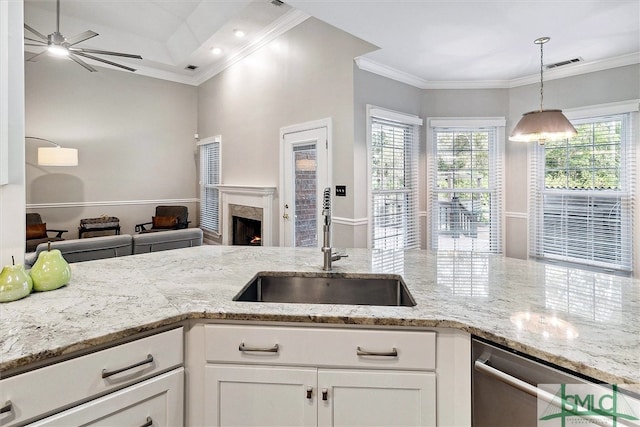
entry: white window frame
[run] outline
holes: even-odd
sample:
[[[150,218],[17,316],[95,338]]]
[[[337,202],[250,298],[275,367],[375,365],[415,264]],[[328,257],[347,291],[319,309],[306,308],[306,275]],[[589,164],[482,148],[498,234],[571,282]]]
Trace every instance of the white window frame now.
[[[221,183],[222,147],[222,139],[220,135],[198,141],[200,166],[199,176],[200,196],[200,226],[204,231],[208,231],[220,236],[221,218],[221,199],[218,187]],[[210,155],[205,155],[206,149],[215,149],[216,144],[218,152],[217,157],[218,165],[210,165],[207,161]],[[213,199],[210,206],[207,205],[207,199],[204,192],[208,190],[213,190]],[[217,174],[214,175],[213,182],[208,182],[210,176],[209,171],[211,167],[217,167]],[[209,218],[209,211],[217,212],[212,218]]]
[[[371,105],[367,105],[367,110],[366,114],[367,120],[367,156],[368,204],[368,247],[373,249],[374,241],[373,235],[375,230],[373,202],[374,195],[372,178],[372,125],[376,118],[390,122],[396,122],[401,125],[406,126],[413,126],[413,131],[412,146],[407,148],[411,154],[410,165],[412,177],[412,188],[408,189],[412,207],[405,221],[405,230],[409,235],[404,247],[395,249],[401,249],[416,248],[420,247],[420,234],[418,217],[419,191],[419,173],[418,171],[420,138],[419,126],[423,125],[423,120],[417,116],[391,110]]]
[[[568,119],[572,121],[603,118],[620,115],[625,115],[626,126],[622,132],[627,141],[622,141],[623,158],[625,169],[623,173],[628,177],[621,184],[623,188],[619,192],[623,198],[628,198],[629,210],[627,214],[628,221],[626,227],[623,223],[622,238],[628,237],[630,241],[624,243],[629,253],[626,266],[616,266],[603,262],[591,262],[584,260],[577,260],[570,257],[546,256],[538,235],[542,232],[542,222],[543,207],[540,198],[540,187],[544,187],[545,171],[543,148],[537,144],[531,146],[529,152],[530,185],[529,206],[530,223],[529,228],[530,240],[529,257],[547,262],[555,262],[610,272],[617,272],[623,274],[632,274],[638,267],[634,254],[637,253],[639,244],[636,234],[637,226],[633,225],[637,215],[635,204],[637,197],[635,184],[638,174],[637,170],[640,139],[638,133],[640,104],[640,100],[631,100],[565,110],[564,112]],[[599,192],[581,190],[600,197]],[[617,192],[613,191],[604,195],[609,195]]]
[[[504,203],[505,133],[506,119],[502,117],[435,117],[428,118],[427,137],[427,203],[427,247],[432,250],[436,247],[438,234],[437,223],[434,219],[434,215],[439,215],[439,211],[436,211],[435,204],[437,200],[437,174],[438,170],[436,162],[437,149],[434,134],[435,129],[456,129],[466,131],[470,131],[493,128],[495,135],[495,146],[490,148],[492,164],[490,164],[491,175],[489,179],[491,184],[490,189],[481,191],[491,193],[495,196],[492,205],[497,212],[493,213],[490,218],[491,230],[494,235],[490,237],[492,250],[489,252],[502,254],[504,249]]]

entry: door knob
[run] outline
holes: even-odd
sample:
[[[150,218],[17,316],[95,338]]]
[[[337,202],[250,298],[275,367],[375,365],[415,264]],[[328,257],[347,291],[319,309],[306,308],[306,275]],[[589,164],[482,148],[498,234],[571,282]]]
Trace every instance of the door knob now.
[[[285,219],[289,219],[289,215],[285,213],[282,217]]]

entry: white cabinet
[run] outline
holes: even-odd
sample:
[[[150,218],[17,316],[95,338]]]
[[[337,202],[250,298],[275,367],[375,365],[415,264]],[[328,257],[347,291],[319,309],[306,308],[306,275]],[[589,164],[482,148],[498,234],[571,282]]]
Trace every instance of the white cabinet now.
[[[319,404],[318,409],[318,425],[323,426],[381,426],[436,426],[436,374],[432,372],[339,370],[329,370],[321,369],[318,373]]]
[[[204,412],[201,420],[196,412],[190,420],[189,425],[224,426],[332,426],[336,425],[351,426],[436,426],[436,412],[435,333],[426,331],[373,330],[225,325],[204,325],[204,378],[201,385],[204,398],[195,410]]]
[[[316,369],[263,366],[207,365],[205,369],[205,425],[210,426],[218,425],[243,427],[260,426],[315,426],[317,422],[316,391]]]
[[[183,396],[184,368],[178,368],[169,372],[123,389],[28,425],[30,427],[100,426],[109,427],[115,426],[122,427],[161,427],[180,426],[183,422]]]
[[[97,398],[137,384],[173,369],[182,367],[184,360],[183,351],[183,327],[144,337],[118,345],[0,380],[0,402],[7,402],[8,411],[0,414],[0,426],[23,425],[83,404]],[[116,409],[113,402],[107,405],[111,410]]]

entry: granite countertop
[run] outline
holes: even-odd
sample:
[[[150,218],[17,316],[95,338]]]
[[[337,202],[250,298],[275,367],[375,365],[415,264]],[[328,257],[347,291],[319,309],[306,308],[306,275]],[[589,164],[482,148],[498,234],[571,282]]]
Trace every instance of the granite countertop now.
[[[407,327],[438,327],[457,328],[608,383],[640,384],[640,281],[627,278],[494,255],[462,253],[436,253],[418,250],[401,252],[360,249],[347,249],[349,257],[334,263],[334,272],[343,274],[390,273],[401,274],[417,303],[416,307],[378,307],[370,306],[236,302],[231,300],[258,271],[280,271],[321,272],[322,254],[318,249],[218,246],[198,247],[71,264],[72,278],[69,284],[55,291],[33,294],[21,300],[0,305],[0,373],[15,370],[32,363],[90,348],[141,332],[189,319],[216,319]]]

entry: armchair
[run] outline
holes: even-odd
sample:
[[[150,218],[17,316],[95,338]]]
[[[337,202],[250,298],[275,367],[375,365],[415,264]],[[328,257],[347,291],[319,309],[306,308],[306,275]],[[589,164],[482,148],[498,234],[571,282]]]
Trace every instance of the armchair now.
[[[47,229],[46,224],[43,222],[39,213],[26,213],[26,252],[33,252],[40,243],[60,241],[65,240],[62,236],[63,233],[68,232],[68,230],[52,229]],[[57,234],[53,237],[49,237],[49,232]]]
[[[151,222],[142,223],[135,226],[135,231],[141,233],[145,233],[181,229],[188,228],[188,209],[186,206],[160,205],[155,208],[155,216],[153,216]],[[146,227],[151,226],[150,229]]]

